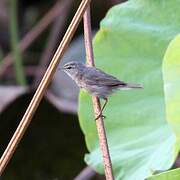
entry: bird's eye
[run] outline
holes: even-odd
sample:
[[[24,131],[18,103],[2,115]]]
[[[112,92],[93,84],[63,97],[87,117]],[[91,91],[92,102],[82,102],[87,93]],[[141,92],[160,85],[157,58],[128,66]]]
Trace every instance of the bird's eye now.
[[[73,68],[69,66],[68,68],[67,66],[67,69],[71,69]]]

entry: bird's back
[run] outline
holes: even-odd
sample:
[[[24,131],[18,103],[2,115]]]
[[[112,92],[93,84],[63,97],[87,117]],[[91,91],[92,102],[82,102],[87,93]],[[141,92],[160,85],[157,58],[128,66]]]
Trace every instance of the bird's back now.
[[[110,75],[94,67],[86,67],[84,71],[80,74],[78,76],[78,83],[80,87],[85,89],[86,90],[91,94],[98,97],[102,98],[106,98],[108,96],[116,89],[120,86],[125,86],[123,85],[127,84]]]

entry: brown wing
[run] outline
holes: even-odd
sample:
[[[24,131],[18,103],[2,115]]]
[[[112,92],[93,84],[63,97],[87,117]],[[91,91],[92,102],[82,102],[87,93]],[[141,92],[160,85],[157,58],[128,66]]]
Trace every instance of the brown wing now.
[[[88,67],[86,73],[83,77],[83,79],[86,83],[86,84],[90,85],[94,85],[109,86],[118,86],[122,85],[122,86],[126,85],[126,83],[117,79],[117,78],[102,71],[96,68]]]

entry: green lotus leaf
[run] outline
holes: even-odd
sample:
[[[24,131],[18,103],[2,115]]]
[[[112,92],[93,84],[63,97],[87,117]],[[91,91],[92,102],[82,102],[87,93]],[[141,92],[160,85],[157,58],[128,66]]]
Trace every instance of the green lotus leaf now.
[[[176,169],[175,169],[165,172],[164,172],[160,174],[152,176],[149,178],[147,179],[150,180],[179,180],[180,178],[180,168]]]
[[[168,122],[172,125],[172,127],[176,134],[177,140],[177,145],[179,150],[180,146],[180,99],[180,35],[178,35],[170,44],[165,55],[163,65],[163,71],[164,87],[166,106],[166,110],[167,118]]]
[[[176,136],[167,120],[170,116],[165,112],[167,111],[164,90],[164,84],[162,72],[162,64],[164,55],[169,43],[180,30],[180,4],[179,0],[170,1],[164,0],[131,0],[127,2],[116,6],[111,9],[101,23],[100,29],[96,35],[93,45],[95,57],[96,66],[124,81],[143,84],[144,89],[140,90],[122,91],[116,93],[111,96],[104,112],[106,119],[104,120],[113,168],[114,175],[117,180],[142,180],[159,170],[165,170],[171,167],[177,155],[178,147],[176,141]],[[79,110],[79,117],[82,130],[84,132],[87,146],[90,153],[85,156],[85,161],[99,172],[103,174],[103,164],[102,155],[99,148],[99,142],[95,124],[91,98],[86,92],[81,91],[80,95]]]
[[[176,36],[172,41],[168,47],[167,51],[166,51],[163,63],[163,71],[164,87],[166,106],[166,113],[167,119],[176,134],[177,140],[177,149],[179,149],[179,145],[180,133],[179,134],[180,126],[180,118],[179,114],[180,100],[180,83],[179,79],[180,75],[180,35]],[[161,173],[157,175],[152,176],[147,180],[179,180],[180,178],[180,168]]]

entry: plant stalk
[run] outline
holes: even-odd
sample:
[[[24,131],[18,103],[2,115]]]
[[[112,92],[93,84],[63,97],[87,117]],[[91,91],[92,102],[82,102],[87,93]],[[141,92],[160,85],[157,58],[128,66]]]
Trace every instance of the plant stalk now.
[[[34,114],[38,107],[40,102],[42,99],[48,86],[51,81],[54,74],[58,65],[74,34],[87,7],[90,2],[90,0],[82,0],[77,11],[70,24],[59,46],[52,59],[50,64],[45,73],[28,107],[21,121],[14,134],[9,143],[0,160],[0,176],[1,176],[14,153],[17,147],[30,123]]]
[[[107,180],[114,180],[112,166],[110,155],[109,151],[108,146],[106,135],[103,118],[100,116],[96,121],[96,125],[98,133],[99,138],[100,148],[102,152],[102,155],[104,163],[104,167],[105,175]],[[94,61],[93,49],[92,44],[92,35],[91,28],[90,9],[90,5],[89,5],[84,15],[84,35],[86,52],[87,64],[90,66],[95,66]],[[100,114],[101,110],[100,101],[98,97],[93,96],[92,98],[95,115],[95,117]]]
[[[26,82],[25,75],[23,70],[22,57],[20,51],[18,47],[18,32],[17,15],[17,0],[10,0],[10,36],[12,52],[14,60],[14,64],[16,79],[17,84],[23,86],[27,85],[26,84]]]

